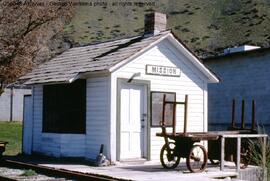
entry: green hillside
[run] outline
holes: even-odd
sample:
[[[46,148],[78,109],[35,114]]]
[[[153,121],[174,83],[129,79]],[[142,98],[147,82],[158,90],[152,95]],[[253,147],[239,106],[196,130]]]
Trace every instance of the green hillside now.
[[[147,2],[155,2],[155,6],[137,6],[133,4],[125,7],[118,5],[113,7],[112,2],[139,2],[137,1],[111,1],[107,0],[107,5],[101,6],[76,6],[75,14],[70,24],[66,26],[66,36],[75,46],[114,39],[142,34],[144,25],[144,14],[154,11],[159,11],[168,15],[168,29],[172,29],[178,37],[184,41],[191,49],[201,56],[208,55],[221,50],[226,47],[247,44],[257,45],[265,47],[270,45],[270,0],[174,0],[144,1]]]

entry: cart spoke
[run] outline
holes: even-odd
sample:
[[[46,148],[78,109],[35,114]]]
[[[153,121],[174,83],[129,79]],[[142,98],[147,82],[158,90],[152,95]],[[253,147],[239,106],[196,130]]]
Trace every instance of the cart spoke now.
[[[187,165],[188,169],[192,172],[201,172],[205,169],[207,160],[207,155],[206,151],[204,147],[200,145],[194,145],[191,149],[189,155],[189,157],[187,159]]]
[[[163,167],[165,168],[172,169],[176,167],[178,166],[176,165],[178,165],[180,161],[180,157],[176,154],[175,147],[175,143],[171,142],[168,145],[164,144],[161,150],[160,156],[160,160],[162,164]]]

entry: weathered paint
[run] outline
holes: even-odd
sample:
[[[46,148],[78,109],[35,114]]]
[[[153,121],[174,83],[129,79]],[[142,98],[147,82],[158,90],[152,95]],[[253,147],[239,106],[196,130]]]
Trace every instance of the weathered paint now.
[[[38,85],[33,87],[33,148],[33,152],[41,153],[49,156],[53,156],[60,157],[60,156],[67,157],[85,157],[85,135],[83,134],[65,134],[47,133],[43,133],[42,130],[43,96],[43,87],[42,85]]]

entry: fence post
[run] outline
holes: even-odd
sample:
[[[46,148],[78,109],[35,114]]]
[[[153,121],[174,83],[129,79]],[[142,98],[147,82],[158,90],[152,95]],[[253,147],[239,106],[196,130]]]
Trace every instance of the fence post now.
[[[240,154],[241,150],[240,152],[241,148],[241,137],[237,137],[237,158],[236,169],[238,174],[240,170],[240,157],[241,155]]]
[[[220,165],[220,170],[223,171],[224,169],[224,159],[225,145],[225,139],[222,135],[221,140],[221,157],[220,162],[221,160]]]
[[[263,180],[266,181],[267,181],[267,175],[266,160],[266,143],[267,137],[263,137],[263,141],[262,154],[262,162],[263,166],[262,164],[263,170]]]

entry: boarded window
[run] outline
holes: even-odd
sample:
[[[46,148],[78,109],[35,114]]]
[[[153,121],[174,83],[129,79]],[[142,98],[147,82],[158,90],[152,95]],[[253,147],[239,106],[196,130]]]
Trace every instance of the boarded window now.
[[[45,85],[43,88],[43,132],[56,133],[85,133],[86,121],[86,80],[78,80],[73,83],[69,84]]]
[[[156,127],[160,126],[162,120],[163,110],[163,97],[165,93],[166,95],[166,101],[175,101],[176,99],[176,93],[168,92],[151,92],[151,125],[152,127]],[[173,118],[173,104],[166,104],[165,109],[165,126],[172,126]]]

